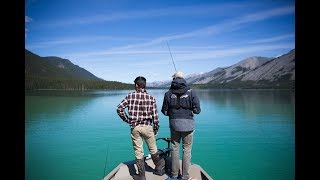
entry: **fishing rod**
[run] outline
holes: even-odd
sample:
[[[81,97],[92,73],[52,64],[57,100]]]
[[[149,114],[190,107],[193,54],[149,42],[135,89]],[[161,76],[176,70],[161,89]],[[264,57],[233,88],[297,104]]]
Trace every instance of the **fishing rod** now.
[[[171,51],[167,40],[166,42],[171,56],[172,62],[174,66],[175,71],[177,72],[177,70],[173,59]]]
[[[109,150],[109,144],[107,144],[106,156],[105,160],[105,164],[104,169],[103,176],[105,176],[105,173],[107,162]]]

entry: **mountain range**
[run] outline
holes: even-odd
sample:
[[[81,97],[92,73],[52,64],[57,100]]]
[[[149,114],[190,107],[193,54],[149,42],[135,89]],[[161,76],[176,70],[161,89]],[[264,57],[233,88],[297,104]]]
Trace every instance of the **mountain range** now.
[[[295,48],[287,53],[275,58],[255,56],[244,59],[233,65],[226,67],[219,67],[211,71],[205,73],[193,74],[185,76],[186,81],[190,86],[200,88],[284,88],[295,89]],[[106,81],[96,76],[87,70],[72,63],[70,60],[61,58],[55,56],[41,57],[25,49],[25,88],[28,89],[108,89],[119,89],[123,88],[128,89],[132,89],[132,84],[128,84],[115,81]],[[167,88],[171,85],[171,80],[159,81],[147,83],[147,86],[151,88]]]
[[[294,88],[295,80],[295,48],[287,53],[275,58],[261,57],[256,56],[247,58],[242,60],[237,63],[227,67],[219,67],[211,71],[205,73],[197,74],[193,74],[185,76],[186,84],[192,85],[196,87],[205,87],[228,88],[271,88]],[[159,81],[153,82],[146,84],[150,87],[169,87],[171,83],[171,79],[167,81]]]

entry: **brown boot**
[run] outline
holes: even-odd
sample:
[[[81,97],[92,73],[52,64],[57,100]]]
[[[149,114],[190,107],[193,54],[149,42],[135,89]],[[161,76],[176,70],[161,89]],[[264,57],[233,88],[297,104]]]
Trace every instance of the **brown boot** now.
[[[138,170],[139,175],[138,178],[140,180],[146,180],[145,174],[145,170],[144,159],[136,159],[136,163]]]
[[[151,154],[151,157],[155,165],[155,170],[154,168],[153,174],[155,174],[161,176],[164,174],[165,174],[165,160],[159,156],[158,152],[154,154]]]

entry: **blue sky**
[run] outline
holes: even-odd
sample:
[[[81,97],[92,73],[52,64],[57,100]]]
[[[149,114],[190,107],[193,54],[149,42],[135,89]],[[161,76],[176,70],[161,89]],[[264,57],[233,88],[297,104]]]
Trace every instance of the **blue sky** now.
[[[25,0],[25,48],[40,56],[56,56],[70,60],[74,64],[86,69],[98,77],[107,80],[132,83],[136,76],[145,76],[148,82],[170,80],[175,69],[183,71],[186,75],[207,72],[219,67],[224,67],[232,65],[244,59],[252,56],[275,57],[286,53],[295,48],[295,0],[237,0],[233,1],[225,0],[206,1],[202,0],[48,0]],[[169,47],[172,53],[173,63],[170,54]]]

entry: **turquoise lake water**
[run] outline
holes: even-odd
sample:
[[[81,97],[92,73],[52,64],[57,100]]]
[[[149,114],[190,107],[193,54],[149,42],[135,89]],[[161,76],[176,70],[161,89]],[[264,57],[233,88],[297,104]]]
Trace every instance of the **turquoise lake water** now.
[[[194,142],[191,162],[198,164],[212,177],[216,180],[295,180],[295,92],[284,90],[196,90],[200,100],[202,112],[195,116],[195,125]],[[134,90],[125,90],[123,91],[93,91],[73,93],[74,92],[46,91],[27,93],[25,99],[25,180],[32,180],[100,180],[121,162],[135,159],[131,143],[129,126],[120,119],[116,112],[116,107],[127,94]],[[166,90],[148,90],[148,92],[156,98],[160,117],[160,129],[157,137],[169,137],[168,118],[160,112],[163,96]],[[167,147],[165,142],[157,141],[158,148]],[[145,147],[145,154],[149,153]]]

